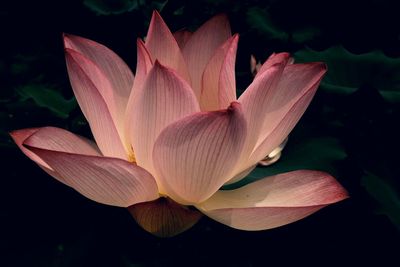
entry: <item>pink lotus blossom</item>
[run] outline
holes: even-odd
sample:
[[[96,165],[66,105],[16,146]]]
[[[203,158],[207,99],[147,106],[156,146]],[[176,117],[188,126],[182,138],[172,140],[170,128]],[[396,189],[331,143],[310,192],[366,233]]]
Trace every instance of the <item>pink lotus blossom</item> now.
[[[74,35],[64,35],[65,54],[71,84],[77,100],[90,126],[95,142],[62,129],[53,127],[33,128],[13,131],[11,135],[20,149],[50,175],[90,199],[104,204],[128,208],[133,217],[146,230],[158,236],[173,236],[193,226],[203,214],[230,227],[246,230],[262,230],[281,226],[301,219],[328,205],[344,199],[348,194],[330,174],[317,171],[299,170],[267,177],[234,190],[219,190],[223,185],[240,180],[254,168],[256,164],[283,142],[305,111],[326,71],[324,63],[293,64],[288,53],[274,54],[259,68],[254,80],[243,94],[237,99],[235,81],[235,59],[239,35],[232,35],[227,17],[223,15],[215,16],[193,33],[182,31],[172,34],[158,13],[154,12],[145,42],[137,40],[137,66],[135,77],[126,64],[112,51],[99,43]]]

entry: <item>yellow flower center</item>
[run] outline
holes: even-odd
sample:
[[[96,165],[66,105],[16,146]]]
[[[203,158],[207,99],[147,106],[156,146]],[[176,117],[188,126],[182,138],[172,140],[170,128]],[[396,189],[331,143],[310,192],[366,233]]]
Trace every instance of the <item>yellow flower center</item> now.
[[[136,159],[133,151],[132,151],[128,153],[128,160],[127,158],[128,162],[132,163],[136,163]]]

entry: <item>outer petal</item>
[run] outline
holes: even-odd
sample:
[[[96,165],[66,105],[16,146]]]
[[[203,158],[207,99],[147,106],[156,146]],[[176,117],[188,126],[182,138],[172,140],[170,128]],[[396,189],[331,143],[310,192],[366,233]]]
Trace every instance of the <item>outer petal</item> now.
[[[163,64],[177,71],[179,75],[188,82],[190,83],[191,79],[185,62],[180,49],[174,37],[165,23],[158,12],[154,10],[145,43],[147,49],[152,57],[153,61],[158,60]]]
[[[102,90],[102,95],[116,123],[116,125],[121,135],[123,135],[123,120],[128,99],[133,85],[134,77],[131,71],[125,62],[117,55],[107,47],[91,40],[76,36],[64,34],[64,44],[66,48],[76,51],[83,55],[93,63],[88,66],[86,73],[99,90],[102,87],[109,87]],[[96,68],[98,69],[91,70],[91,68]],[[97,75],[100,71],[101,75]],[[103,81],[107,78],[107,82]]]
[[[174,33],[173,34],[174,38],[175,38],[181,50],[182,50],[192,35],[193,33],[189,31],[185,30],[180,30]]]
[[[107,156],[115,157],[125,159],[127,158],[126,151],[121,140],[113,119],[106,104],[95,83],[90,79],[91,77],[86,73],[84,68],[81,63],[87,60],[79,53],[69,49],[66,49],[66,54],[67,66],[71,84],[78,102],[85,116],[88,121],[95,139],[103,154]]]
[[[238,40],[238,35],[235,35],[230,38],[220,47],[218,49],[205,68],[202,78],[202,88],[200,100],[201,109],[208,111],[227,108],[231,102],[236,100],[235,68],[235,63]]]
[[[238,101],[242,104],[244,113],[248,124],[248,133],[242,159],[238,166],[240,172],[250,167],[247,163],[248,158],[252,152],[254,147],[256,144],[263,126],[264,117],[268,108],[268,101],[276,89],[277,91],[277,85],[281,76],[284,66],[283,64],[276,64],[267,70],[254,81],[240,97]]]
[[[278,63],[283,63],[284,65],[288,64],[290,58],[290,54],[286,52],[281,52],[283,53],[276,53],[278,54],[273,53],[256,72],[256,77],[258,77],[264,72],[274,65]]]
[[[178,202],[185,204],[199,203],[210,197],[215,192],[230,178],[232,170],[239,158],[241,153],[246,134],[246,123],[241,110],[240,103],[232,103],[227,110],[199,113],[186,117],[172,124],[165,128],[158,138],[154,147],[153,155],[154,163],[160,181],[169,196]]]
[[[312,99],[326,70],[326,66],[321,63],[312,63],[308,64],[298,64],[288,65],[283,72],[282,77],[277,87],[269,97],[265,104],[267,108],[259,116],[264,119],[262,129],[257,144],[249,161],[249,165],[254,164],[262,159],[282,143],[301,117],[305,111]]]
[[[311,214],[328,205],[342,200],[348,197],[347,193],[343,187],[331,176],[323,172],[302,170],[276,175],[262,179],[235,190],[225,191],[219,191],[206,201],[196,206],[204,213],[211,218],[234,228],[246,230],[261,230],[273,228],[287,224],[301,219]]]
[[[196,112],[200,110],[194,94],[189,85],[173,71],[161,65],[156,61],[155,65],[148,75],[144,85],[135,95],[132,104],[134,111],[132,115],[132,119],[128,124],[130,128],[129,136],[135,153],[137,164],[141,166],[152,173],[154,173],[152,154],[154,143],[161,131],[169,124],[189,114]]]
[[[39,130],[41,129],[39,128],[26,128],[28,129],[23,129],[17,130],[10,132],[10,136],[12,137],[14,141],[24,154],[29,158],[35,162],[40,166],[43,168],[47,169],[48,171],[52,171],[48,165],[38,156],[23,146],[23,142],[30,136]]]
[[[36,143],[40,147],[52,150],[67,152],[86,155],[101,155],[96,145],[92,142],[83,137],[74,134],[68,131],[59,128],[51,127],[45,127],[41,128],[34,128],[18,130],[11,132],[10,134],[23,153],[36,163],[48,173],[60,181],[67,184],[65,180],[55,171],[39,156],[27,148],[22,144],[28,139]]]
[[[152,234],[161,237],[172,237],[185,231],[192,227],[203,215],[195,209],[180,205],[168,198],[162,197],[154,201],[136,204],[128,208],[129,211],[141,227]]]
[[[103,204],[125,207],[138,203],[153,200],[158,198],[158,191],[156,183],[153,177],[145,170],[135,165],[121,159],[93,156],[81,155],[40,148],[42,144],[36,140],[29,138],[23,143],[26,147],[41,158],[56,172],[60,175],[67,184],[88,198]]]
[[[192,35],[185,45],[182,52],[185,60],[188,65],[188,69],[192,80],[192,86],[198,99],[200,97],[201,89],[201,85],[203,72],[207,64],[216,51],[231,35],[230,25],[226,15],[217,15],[206,22]]]

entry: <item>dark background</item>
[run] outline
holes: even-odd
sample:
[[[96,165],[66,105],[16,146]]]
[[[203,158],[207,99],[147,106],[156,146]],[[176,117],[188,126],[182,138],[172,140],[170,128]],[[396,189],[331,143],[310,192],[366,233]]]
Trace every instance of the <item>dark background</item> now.
[[[400,77],[400,17],[394,1],[222,1],[195,1],[189,4],[184,1],[95,1],[9,1],[0,4],[0,149],[1,174],[0,193],[0,266],[284,266],[288,265],[337,266],[372,264],[378,266],[399,266],[400,238],[400,192],[399,161]],[[310,107],[292,134],[280,162],[269,168],[258,168],[245,181],[249,181],[274,173],[303,168],[323,170],[333,174],[349,192],[350,199],[326,208],[304,220],[269,231],[249,232],[234,230],[204,218],[192,229],[174,238],[159,239],[141,230],[125,209],[104,206],[88,200],[50,177],[22,154],[12,142],[7,133],[14,129],[53,125],[90,137],[88,126],[73,98],[65,66],[61,34],[65,32],[83,36],[107,45],[123,58],[134,71],[136,64],[135,38],[145,36],[153,8],[158,9],[172,31],[187,27],[193,30],[213,15],[221,12],[228,13],[233,31],[240,34],[237,68],[237,81],[239,94],[252,80],[249,68],[249,58],[252,53],[263,62],[271,52],[290,51],[298,61],[326,61],[329,71]]]

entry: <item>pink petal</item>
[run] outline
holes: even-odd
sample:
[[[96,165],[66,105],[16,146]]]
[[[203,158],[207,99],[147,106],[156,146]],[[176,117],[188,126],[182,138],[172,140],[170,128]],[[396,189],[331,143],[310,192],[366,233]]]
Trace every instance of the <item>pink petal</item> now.
[[[238,101],[242,104],[244,113],[248,124],[248,132],[245,147],[243,151],[242,158],[237,167],[238,168],[237,173],[242,172],[252,166],[247,162],[257,142],[262,129],[265,115],[268,108],[268,102],[271,96],[276,89],[284,67],[284,64],[276,64],[267,70],[257,78],[254,81],[240,97]],[[267,121],[268,124],[271,121]]]
[[[235,68],[235,63],[238,40],[238,35],[234,35],[225,42],[222,46],[218,48],[213,56],[205,68],[202,80],[202,88],[200,100],[201,110],[209,111],[227,108],[231,102],[236,100]]]
[[[161,132],[155,143],[153,153],[154,165],[156,169],[157,176],[167,194],[176,201],[183,204],[189,204],[201,202],[208,198],[222,186],[231,176],[232,170],[238,160],[242,149],[246,134],[246,123],[239,103],[235,102],[226,110],[197,113],[186,117],[171,124]]]
[[[40,128],[27,138],[24,141],[24,145],[25,143],[34,144],[38,148],[57,151],[62,152],[78,154],[96,156],[102,156],[96,144],[82,136],[76,135],[66,130],[60,128],[52,127],[44,127]]]
[[[144,83],[147,75],[153,66],[153,62],[152,61],[151,56],[145,46],[145,45],[141,39],[137,39],[137,58],[136,77],[134,82],[133,91],[133,92],[130,97],[143,86]]]
[[[189,114],[196,112],[200,110],[195,96],[189,85],[172,70],[163,66],[157,61],[148,75],[144,84],[139,90],[135,92],[135,96],[132,102],[132,108],[131,121],[127,122],[129,126],[129,137],[135,153],[137,164],[141,166],[152,173],[154,173],[152,154],[154,143],[161,131],[169,124]]]
[[[138,203],[153,200],[158,198],[158,191],[156,183],[153,177],[146,170],[128,162],[120,159],[95,156],[82,155],[56,151],[39,148],[35,140],[28,140],[24,144],[34,153],[40,157],[72,187],[80,193],[88,198],[97,202],[109,205],[125,207]]]
[[[181,50],[182,50],[192,35],[193,33],[189,31],[185,30],[180,30],[174,33],[173,34],[174,38],[175,38]]]
[[[90,155],[100,155],[99,151],[96,145],[92,142],[83,137],[74,134],[68,131],[59,128],[51,127],[45,127],[41,128],[36,128],[17,130],[10,133],[15,142],[25,155],[35,162],[47,172],[61,182],[66,183],[60,175],[56,172],[40,157],[23,145],[25,141],[35,142],[35,144],[39,147],[47,149],[79,154]]]
[[[182,51],[185,60],[192,80],[192,87],[199,100],[201,90],[201,85],[203,72],[207,64],[216,51],[231,35],[230,25],[226,15],[217,15],[206,22],[195,32],[192,35],[185,45]]]
[[[11,132],[10,131],[10,135],[14,141],[24,154],[29,158],[35,162],[40,166],[49,170],[50,171],[52,171],[48,165],[39,157],[35,154],[23,146],[23,142],[30,136],[39,130],[41,128],[28,128],[26,129],[15,130]]]
[[[142,40],[137,38],[137,61],[136,74],[134,83],[131,95],[130,95],[126,111],[125,118],[125,130],[126,142],[130,144],[131,142],[132,124],[133,116],[135,115],[136,111],[135,112],[136,107],[134,103],[134,99],[136,99],[136,95],[143,90],[142,88],[144,85],[147,76],[153,65],[150,54],[148,52]],[[129,152],[133,155],[133,150]],[[129,148],[132,150],[132,147]]]
[[[191,79],[185,62],[180,49],[177,42],[158,12],[154,10],[146,39],[145,45],[151,56],[153,61],[158,60],[162,64],[171,68],[177,71],[180,76],[184,79],[190,84]]]
[[[101,93],[109,109],[112,116],[116,123],[116,126],[120,134],[123,135],[123,120],[128,99],[133,85],[134,77],[130,69],[122,59],[107,47],[91,40],[76,36],[64,34],[64,42],[65,48],[73,50],[81,54],[87,59],[79,64],[86,63],[89,59],[90,63],[86,66],[81,66],[85,71],[89,78],[95,85]]]
[[[87,74],[85,64],[83,64],[87,59],[79,53],[69,49],[66,49],[66,55],[67,67],[72,87],[78,102],[85,116],[88,121],[97,144],[104,155],[114,157],[125,159],[127,158],[126,151],[122,142],[114,121],[111,115],[104,99],[95,83],[91,80],[91,76]]]
[[[136,204],[127,208],[129,211],[141,227],[148,232],[156,236],[163,237],[171,237],[179,234],[187,230],[197,223],[202,216],[202,214],[196,210],[185,206],[180,205],[168,198],[162,197],[154,201]]]
[[[235,190],[219,191],[206,201],[197,206],[204,214],[217,221],[234,228],[246,230],[263,230],[278,227],[301,219],[311,214],[328,205],[342,200],[348,197],[347,193],[343,187],[330,175],[322,172],[314,171],[300,170],[277,175],[262,179]]]
[[[282,143],[297,123],[305,111],[312,99],[326,70],[326,66],[321,63],[310,63],[308,64],[299,64],[287,65],[283,72],[282,77],[278,85],[272,92],[265,103],[266,109],[258,115],[260,119],[258,120],[263,124],[258,141],[249,161],[249,166],[258,162],[271,152]]]
[[[37,155],[28,149],[24,146],[23,147],[23,142],[30,136],[39,130],[41,128],[30,128],[28,129],[24,129],[12,131],[10,134],[14,141],[24,154],[33,161],[47,173],[52,176],[59,181],[67,185],[66,181],[56,172],[42,159]]]
[[[257,77],[274,65],[278,63],[282,63],[285,65],[289,63],[290,55],[289,53],[283,52],[281,53],[276,53],[278,54],[273,53],[257,71],[256,77]]]

